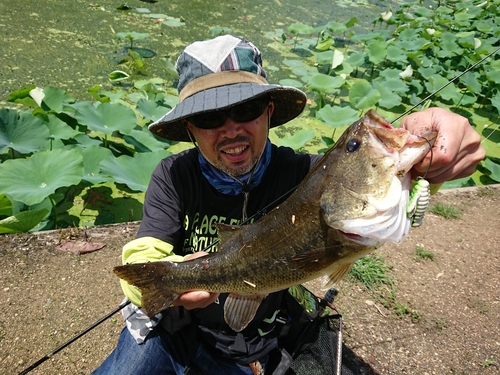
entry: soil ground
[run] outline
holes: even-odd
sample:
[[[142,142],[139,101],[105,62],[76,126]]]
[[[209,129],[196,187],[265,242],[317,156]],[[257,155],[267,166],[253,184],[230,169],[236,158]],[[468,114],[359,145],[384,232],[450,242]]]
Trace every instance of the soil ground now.
[[[409,237],[401,244],[384,246],[375,253],[383,256],[395,281],[393,287],[386,287],[373,292],[347,278],[338,285],[340,293],[334,303],[344,316],[344,343],[353,351],[365,374],[500,374],[500,210],[500,185],[484,188],[447,190],[432,197],[431,205],[440,202],[454,206],[462,211],[458,219],[449,219],[427,212],[423,225],[412,230]],[[17,374],[117,307],[123,298],[118,281],[111,271],[113,266],[120,264],[121,247],[135,236],[138,223],[15,235],[0,236],[0,305],[3,311],[0,315],[0,375]],[[123,325],[119,313],[109,319],[33,370],[30,374],[88,374],[101,363],[114,347]],[[106,244],[100,251],[77,255],[60,250],[56,247],[70,240],[78,240],[93,244]],[[433,260],[416,256],[417,247],[432,254]],[[317,293],[317,280],[307,284]]]

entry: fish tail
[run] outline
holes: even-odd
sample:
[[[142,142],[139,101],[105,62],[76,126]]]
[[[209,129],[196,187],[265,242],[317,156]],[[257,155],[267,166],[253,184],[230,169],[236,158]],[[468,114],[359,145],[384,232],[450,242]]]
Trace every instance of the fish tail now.
[[[113,272],[120,278],[124,280],[129,284],[139,288],[142,295],[141,299],[142,307],[150,318],[154,316],[163,310],[169,307],[174,300],[178,297],[178,294],[170,289],[164,279],[164,278],[171,266],[170,262],[152,262],[150,263],[132,264],[114,267]]]

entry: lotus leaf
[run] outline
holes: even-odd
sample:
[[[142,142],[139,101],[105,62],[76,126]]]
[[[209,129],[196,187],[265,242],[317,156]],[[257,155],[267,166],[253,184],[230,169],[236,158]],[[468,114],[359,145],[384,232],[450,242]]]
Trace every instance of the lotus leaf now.
[[[46,105],[49,109],[54,111],[58,113],[62,112],[65,104],[72,103],[74,102],[74,99],[69,96],[66,92],[58,88],[50,86],[46,86],[43,90],[44,95],[42,103],[42,108],[45,109],[43,105]]]
[[[436,75],[429,78],[429,81],[424,84],[429,92],[429,93],[433,92],[439,89],[442,89],[436,94],[445,100],[459,100],[462,95],[458,92],[454,83],[448,84],[448,79],[439,75]],[[447,87],[441,88],[447,84],[449,85],[445,86]]]
[[[361,110],[366,109],[372,107],[377,103],[380,98],[380,92],[371,85],[368,81],[364,80],[359,80],[352,86],[349,92],[349,98],[352,105],[356,108]]]
[[[177,27],[186,26],[186,24],[183,20],[179,19],[173,19],[162,22],[164,23],[162,24],[169,27]]]
[[[500,183],[500,165],[494,162],[489,158],[484,159],[484,163],[486,167],[489,171],[489,177],[495,181]]]
[[[399,46],[389,45],[387,48],[387,59],[390,61],[395,62],[406,63],[407,61],[407,57],[400,47]]]
[[[87,125],[89,129],[103,133],[107,135],[111,134],[116,131],[126,135],[137,125],[137,119],[133,110],[119,103],[98,103],[95,105],[90,102],[82,102],[82,104],[76,108],[77,110],[75,117],[81,124]]]
[[[115,182],[126,184],[131,190],[138,191],[146,191],[153,171],[162,159],[170,155],[171,153],[165,150],[155,151],[156,152],[138,153],[132,157],[124,155],[117,158],[112,157],[104,160],[101,164],[101,173],[112,177]]]
[[[327,50],[335,44],[335,40],[333,38],[329,37],[327,37],[318,42],[318,43],[315,48],[320,51],[325,51]]]
[[[168,140],[161,138],[156,138],[149,130],[143,128],[142,130],[132,130],[130,134],[123,137],[125,141],[129,144],[133,145],[137,152],[148,152],[160,150],[164,150],[170,146],[170,142]]]
[[[421,17],[429,18],[433,18],[432,17],[434,14],[433,10],[425,7],[419,6],[414,11],[415,14]]]
[[[279,81],[279,84],[283,86],[289,86],[297,88],[301,88],[303,86],[301,82],[293,79],[284,79]]]
[[[324,122],[333,128],[337,128],[345,126],[357,121],[359,117],[356,111],[350,107],[342,107],[326,105],[321,109],[317,112],[316,117],[320,118]]]
[[[288,31],[293,34],[308,34],[312,33],[313,28],[311,26],[301,23],[294,23],[296,24],[292,24],[288,27]]]
[[[320,94],[332,93],[339,88],[345,83],[345,79],[341,77],[333,77],[329,75],[319,73],[312,76],[307,83],[307,87],[311,90]]]
[[[155,121],[159,119],[169,111],[170,109],[163,106],[158,106],[155,102],[148,100],[142,99],[137,102],[137,109],[146,119],[151,121]]]
[[[116,70],[109,73],[108,78],[111,82],[118,82],[129,79],[130,77],[131,76],[127,73],[123,71],[119,70]]]
[[[316,58],[317,62],[319,65],[330,64],[332,60],[333,56],[333,51],[331,50],[327,50],[325,51],[319,52],[316,54]],[[307,67],[303,67],[303,69],[307,69]]]
[[[49,121],[45,123],[49,130],[50,136],[53,139],[71,139],[81,133],[74,129],[65,122],[60,119],[53,114],[48,114],[47,117]]]
[[[346,31],[347,29],[347,28],[346,24],[337,22],[335,21],[331,21],[326,25],[327,29],[333,33],[342,33]]]
[[[283,138],[279,138],[276,142],[277,146],[284,146],[289,147],[295,150],[298,150],[303,147],[308,142],[314,138],[314,129],[302,129],[297,131],[290,137]]]
[[[128,32],[127,32],[120,32],[116,33],[116,38],[119,39],[134,39],[136,40],[145,39],[149,37],[149,33]],[[149,13],[149,10],[146,11]]]
[[[478,73],[468,72],[463,75],[460,79],[461,82],[466,85],[467,88],[472,92],[480,93],[482,89],[482,86],[477,79]]]
[[[108,158],[112,157],[112,151],[99,145],[92,145],[85,148],[79,147],[77,149],[83,157],[84,174],[83,179],[88,182],[92,184],[97,184],[102,182],[106,182],[110,180],[109,178],[100,174],[100,163],[104,160]]]
[[[497,92],[491,99],[491,103],[497,110],[500,115],[500,92]]]
[[[34,116],[29,111],[19,112],[17,110],[2,108],[0,111],[0,154],[11,148],[23,154],[27,154],[44,149],[48,143],[50,135],[49,130],[42,120]]]
[[[377,104],[386,109],[390,109],[399,106],[401,103],[401,97],[395,93],[386,86],[384,82],[374,82],[374,86],[380,93],[380,98]]]
[[[347,62],[354,67],[358,67],[362,66],[365,62],[367,55],[363,52],[355,52],[350,54],[346,61]]]
[[[34,210],[24,211],[4,219],[0,221],[0,234],[13,233],[22,233],[27,232],[35,227],[50,211],[46,209],[41,209],[39,210]]]
[[[0,194],[0,216],[8,216],[12,215],[12,204],[9,198],[4,194]]]
[[[52,194],[59,188],[78,184],[81,180],[84,172],[83,163],[83,157],[75,150],[67,150],[57,149],[57,150],[37,152],[28,159],[22,159],[8,160],[0,165],[0,175],[3,177],[0,180],[0,193],[5,194],[14,200],[22,202],[29,206],[39,203]]]
[[[367,42],[367,47],[368,57],[371,62],[376,65],[382,63],[386,57],[387,53],[387,43],[384,41],[379,40],[375,40],[368,43]]]

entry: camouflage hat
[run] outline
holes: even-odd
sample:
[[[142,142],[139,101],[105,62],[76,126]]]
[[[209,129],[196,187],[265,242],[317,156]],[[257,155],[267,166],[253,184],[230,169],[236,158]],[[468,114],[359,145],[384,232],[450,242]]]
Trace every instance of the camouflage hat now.
[[[283,124],[298,116],[303,110],[306,103],[306,96],[301,90],[291,87],[269,84],[266,79],[266,74],[262,67],[262,61],[260,52],[255,45],[245,39],[230,35],[225,35],[210,40],[196,42],[186,47],[177,60],[176,67],[179,74],[178,90],[179,94],[179,102],[174,108],[161,118],[149,126],[150,131],[159,136],[170,140],[181,141],[189,141],[184,120],[193,115],[232,107],[237,104],[267,95],[272,98],[275,106],[271,121],[271,127]]]

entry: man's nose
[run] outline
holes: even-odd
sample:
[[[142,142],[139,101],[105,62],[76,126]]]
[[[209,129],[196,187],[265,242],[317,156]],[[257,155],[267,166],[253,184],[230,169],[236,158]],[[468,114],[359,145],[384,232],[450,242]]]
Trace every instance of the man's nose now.
[[[243,123],[234,121],[230,118],[227,118],[224,124],[221,128],[223,135],[229,138],[233,138],[242,133],[243,129]]]

